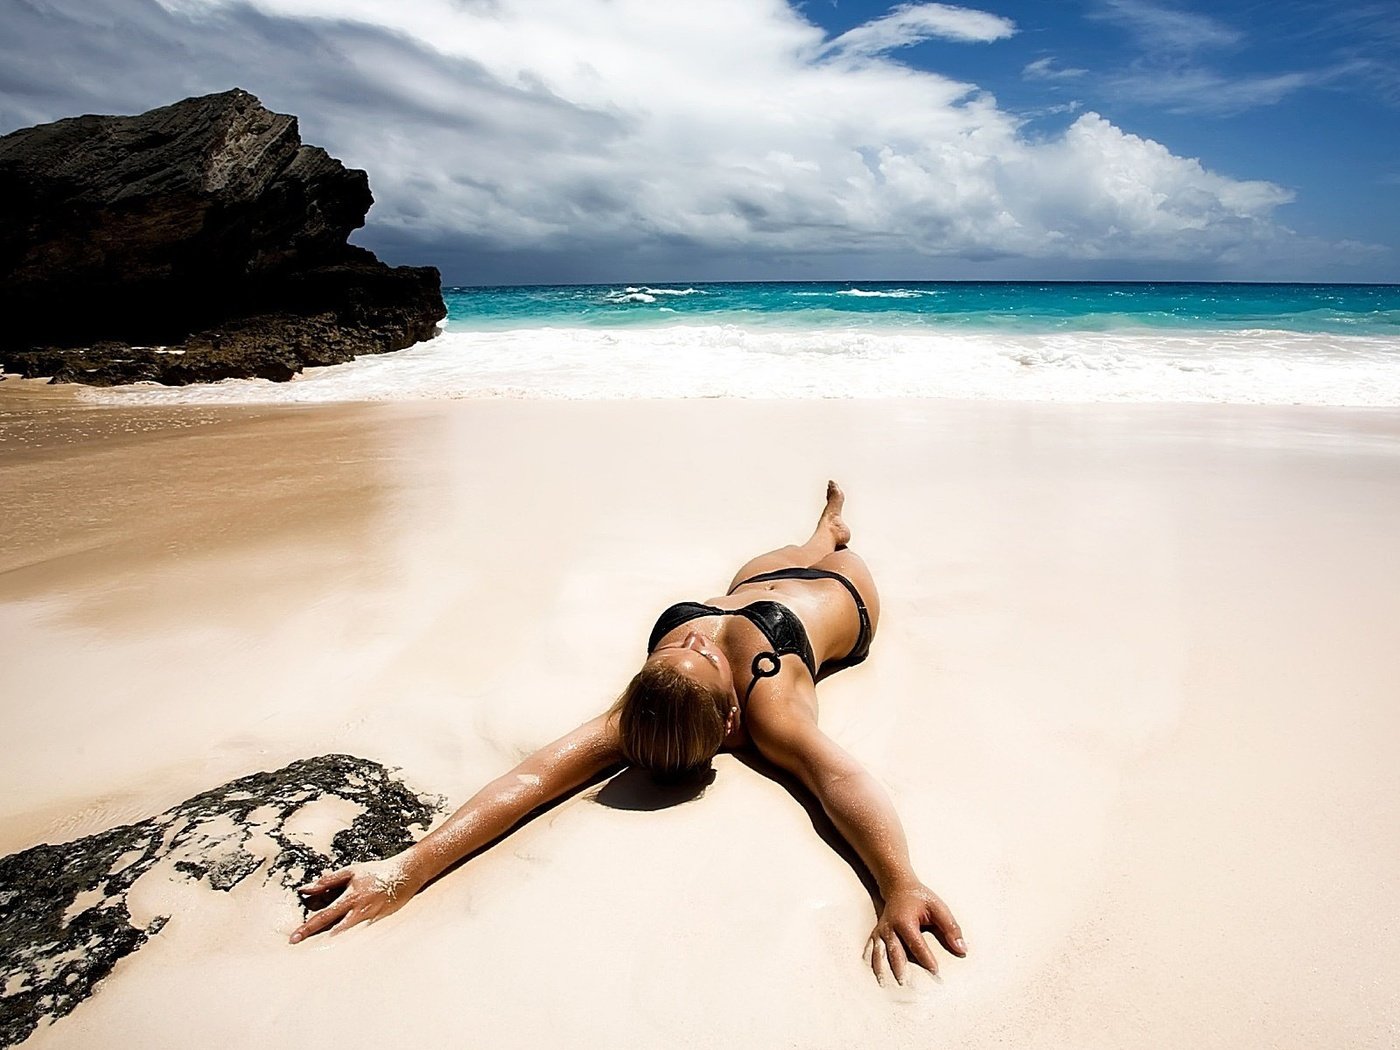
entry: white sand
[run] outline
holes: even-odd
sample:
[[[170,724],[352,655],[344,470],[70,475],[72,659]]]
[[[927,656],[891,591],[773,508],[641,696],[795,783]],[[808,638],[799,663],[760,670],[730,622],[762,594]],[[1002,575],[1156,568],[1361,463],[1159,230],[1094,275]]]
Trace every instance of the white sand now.
[[[33,1047],[470,1044],[491,1047],[1392,1047],[1400,1030],[1400,423],[1383,411],[887,402],[472,402],[261,410],[98,410],[11,396],[0,419],[5,524],[0,539],[0,851],[71,838],[155,813],[207,787],[304,756],[342,750],[401,767],[412,786],[458,801],[527,752],[608,704],[638,661],[652,617],[670,601],[714,595],[747,555],[805,537],[828,475],[844,481],[855,540],[881,584],[885,615],[871,661],[821,685],[823,726],[886,782],[907,825],[917,869],[963,921],[972,955],[901,987],[877,988],[859,954],[874,917],[862,885],[784,789],[728,755],[702,800],[651,813],[609,807],[587,793],[552,811],[375,926],[289,948],[300,909],[258,874],[225,895],[185,883],[139,887],[176,916],[72,1014],[31,1037]],[[339,816],[330,812],[306,833],[324,839]]]

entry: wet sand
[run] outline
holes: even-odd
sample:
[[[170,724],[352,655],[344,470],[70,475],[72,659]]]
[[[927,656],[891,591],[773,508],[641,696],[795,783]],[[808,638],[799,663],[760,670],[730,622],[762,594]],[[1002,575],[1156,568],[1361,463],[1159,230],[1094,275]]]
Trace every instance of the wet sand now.
[[[485,1046],[853,1047],[1394,1046],[1400,1032],[1400,660],[1400,422],[1392,411],[931,402],[441,402],[284,408],[103,409],[12,380],[0,384],[0,739],[0,851],[62,841],[156,813],[227,779],[338,751],[397,766],[411,786],[458,802],[530,750],[606,706],[635,667],[654,614],[671,601],[714,595],[747,555],[805,537],[828,475],[844,482],[855,540],[882,586],[884,617],[870,662],[822,683],[822,725],[886,783],[907,826],[917,871],[953,905],[972,953],[902,987],[877,987],[859,954],[874,917],[869,896],[786,789],[729,755],[703,799],[664,809],[635,777],[583,792],[438,883],[385,923],[289,948],[300,911],[277,884],[250,877],[228,894],[189,886],[162,902],[173,918],[69,1016],[36,1032],[26,1046],[380,1045],[467,1037]]]

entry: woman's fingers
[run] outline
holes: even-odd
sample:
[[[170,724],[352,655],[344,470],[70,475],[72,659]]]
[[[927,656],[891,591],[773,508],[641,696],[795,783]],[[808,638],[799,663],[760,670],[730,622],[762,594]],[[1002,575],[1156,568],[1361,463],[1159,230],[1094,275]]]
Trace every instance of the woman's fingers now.
[[[878,932],[872,933],[870,942],[871,966],[878,983],[884,985],[886,966],[885,958],[887,954],[884,942]]]
[[[341,885],[348,881],[352,874],[351,869],[343,868],[335,871],[323,874],[315,880],[298,888],[297,892],[303,895],[313,895],[322,893]]]
[[[903,985],[907,966],[907,958],[902,944],[898,935],[892,928],[883,933],[883,941],[885,945],[893,974],[898,984]]]
[[[395,910],[403,901],[394,902],[395,889],[405,881],[398,868],[375,863],[356,865],[328,873],[299,888],[304,900],[322,898],[328,893],[339,892],[338,896],[325,907],[311,915],[291,936],[291,943],[295,944],[328,928],[336,934],[368,920],[372,920]]]
[[[925,940],[921,931],[917,925],[911,923],[898,929],[899,934],[910,956],[927,970],[934,974],[938,974],[938,966],[933,952]]]
[[[306,922],[293,933],[290,939],[290,943],[295,944],[317,933],[341,919],[352,910],[351,901],[339,900],[311,916]]]
[[[929,906],[932,924],[948,950],[959,956],[966,956],[967,950],[962,931],[951,912],[943,901],[935,895],[931,895]]]
[[[348,916],[331,931],[332,935],[342,932],[346,929],[364,922],[371,922],[379,917],[383,912],[383,905],[380,900],[370,899],[352,910]]]
[[[334,937],[362,921],[367,915],[367,908],[352,908],[331,928],[329,936]]]
[[[883,986],[887,972],[891,972],[899,984],[903,985],[907,966],[907,958],[899,937],[893,928],[881,926],[874,929],[869,940],[871,966],[877,980]]]
[[[939,897],[926,887],[920,886],[917,892],[906,891],[894,894],[883,906],[880,919],[870,937],[872,970],[882,983],[887,968],[903,986],[911,960],[937,976],[939,970],[936,954],[922,932],[930,926],[951,953],[963,957],[967,950],[961,929],[948,908]]]

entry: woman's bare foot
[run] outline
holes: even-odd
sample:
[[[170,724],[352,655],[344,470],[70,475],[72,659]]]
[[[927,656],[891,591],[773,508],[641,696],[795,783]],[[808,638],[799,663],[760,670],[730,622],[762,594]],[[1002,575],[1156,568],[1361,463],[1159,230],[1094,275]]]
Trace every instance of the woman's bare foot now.
[[[851,538],[851,531],[841,516],[844,505],[844,494],[839,485],[833,480],[828,480],[826,496],[826,505],[820,517],[817,527],[817,531],[825,530],[829,532],[834,550],[841,550],[847,546]]]

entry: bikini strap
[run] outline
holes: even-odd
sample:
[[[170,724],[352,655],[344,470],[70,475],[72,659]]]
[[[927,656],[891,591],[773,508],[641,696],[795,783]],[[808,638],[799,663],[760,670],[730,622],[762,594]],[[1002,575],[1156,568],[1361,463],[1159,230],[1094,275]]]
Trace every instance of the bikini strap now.
[[[751,681],[745,693],[744,704],[747,705],[754,689],[761,679],[777,676],[781,668],[781,658],[776,652],[768,651],[756,653],[751,664]]]

